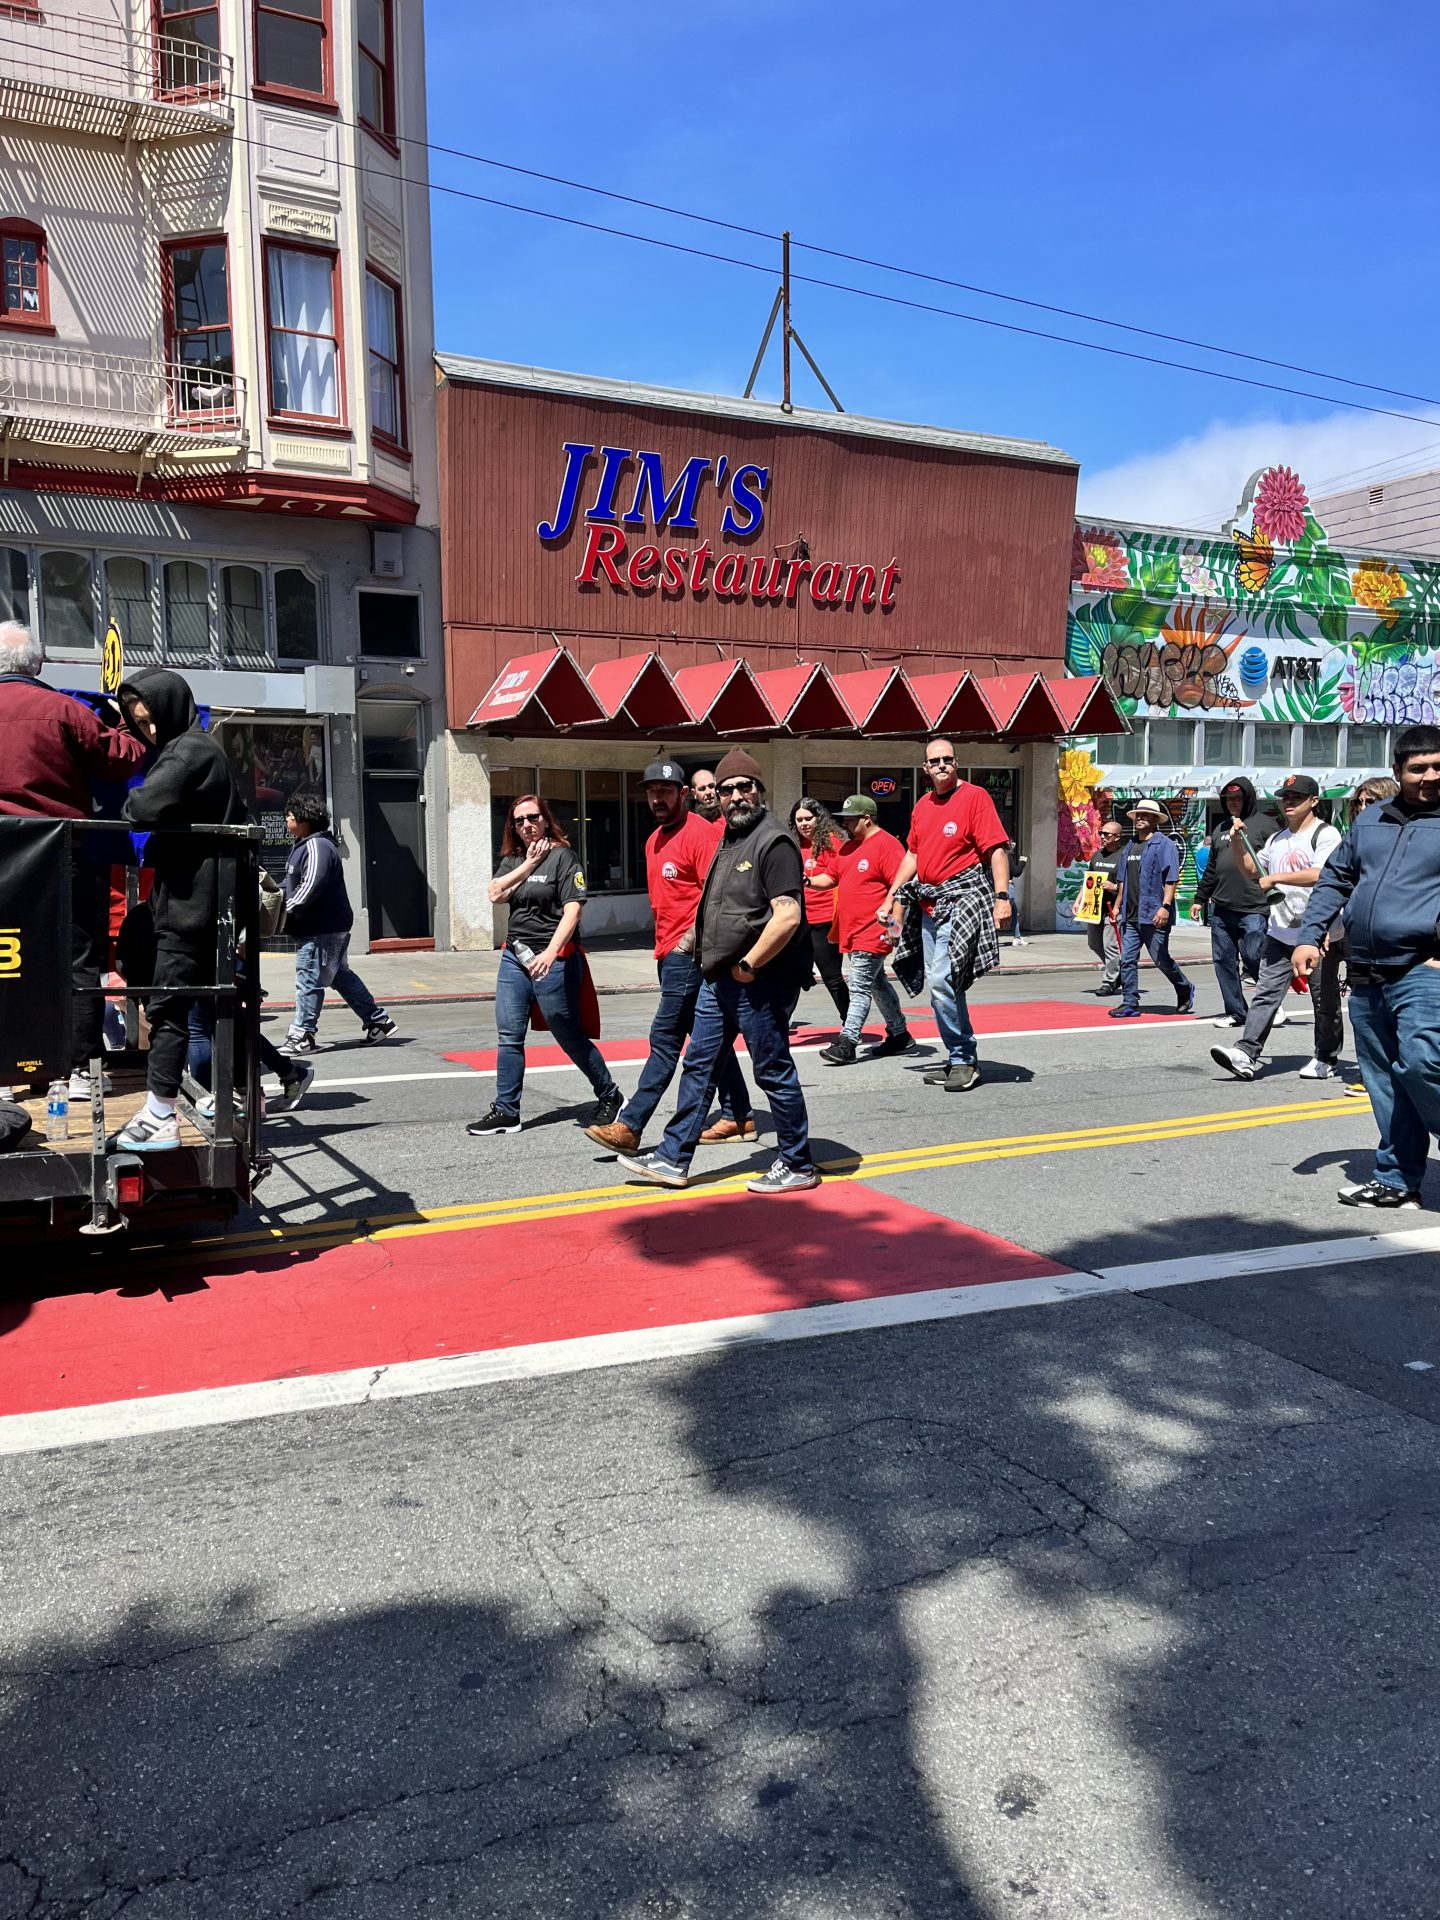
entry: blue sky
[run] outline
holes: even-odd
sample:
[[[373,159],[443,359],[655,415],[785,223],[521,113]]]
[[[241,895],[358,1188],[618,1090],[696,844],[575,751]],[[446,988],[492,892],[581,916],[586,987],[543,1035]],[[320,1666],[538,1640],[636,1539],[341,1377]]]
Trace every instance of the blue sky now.
[[[1038,299],[1414,391],[1440,393],[1433,353],[1440,132],[1432,106],[1438,24],[1430,7],[1377,0],[1361,17],[1354,5],[1020,1],[984,8],[969,0],[876,7],[871,0],[778,0],[744,9],[697,0],[685,8],[614,9],[550,0],[504,9],[462,0],[427,0],[431,140],[770,230]],[[1159,369],[800,285],[795,322],[849,411],[1046,439],[1082,459],[1082,501],[1142,518],[1218,519],[1254,465],[1289,458],[1315,485],[1392,460],[1397,470],[1440,465],[1440,406],[1352,395],[1437,421],[1434,429]],[[445,350],[714,391],[742,390],[776,279],[435,195],[437,342]],[[433,180],[764,262],[779,249],[432,154]],[[1205,356],[798,253],[795,269],[1186,360]],[[1235,370],[1326,392],[1316,380],[1239,365]],[[796,398],[825,403],[802,369]]]

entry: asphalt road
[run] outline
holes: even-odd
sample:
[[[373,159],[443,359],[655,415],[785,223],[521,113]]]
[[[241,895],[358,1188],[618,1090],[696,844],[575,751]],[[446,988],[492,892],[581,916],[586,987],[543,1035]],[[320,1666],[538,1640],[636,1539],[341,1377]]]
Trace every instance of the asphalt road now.
[[[191,1920],[191,1916],[583,1916],[585,1920],[1070,1920],[1431,1920],[1440,1909],[1440,1730],[1433,1645],[1440,1492],[1440,1365],[1440,1314],[1430,1253],[1280,1270],[773,1347],[757,1347],[17,1456],[1,1460],[6,1542],[0,1648],[0,1914],[62,1920]],[[1377,1227],[1334,1204],[1340,1179],[1367,1172],[1368,1108],[1296,1078],[1304,1037],[1277,1035],[1274,1072],[1246,1087],[1212,1069],[1210,1027],[1178,1023],[987,1040],[987,1084],[956,1097],[917,1084],[924,1057],[838,1071],[802,1061],[821,1156],[936,1148],[931,1164],[877,1177],[867,1187],[1085,1270],[1324,1240]],[[611,1186],[617,1173],[576,1130],[584,1086],[569,1072],[533,1077],[521,1135],[475,1143],[462,1130],[490,1089],[444,1055],[493,1044],[489,1007],[408,1009],[401,1041],[326,1053],[308,1110],[275,1123],[263,1218],[284,1226]],[[1075,996],[1076,979],[987,981],[976,1001],[1026,1005]],[[645,1029],[648,1002],[607,1001],[607,1037]],[[772,1263],[782,1277],[791,1253],[779,1200]],[[717,1171],[768,1159],[727,1149]]]

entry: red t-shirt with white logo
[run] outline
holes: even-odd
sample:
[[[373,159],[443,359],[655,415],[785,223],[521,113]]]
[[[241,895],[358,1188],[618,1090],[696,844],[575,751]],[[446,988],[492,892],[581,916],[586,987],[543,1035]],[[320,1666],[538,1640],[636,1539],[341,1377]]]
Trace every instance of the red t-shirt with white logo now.
[[[906,845],[917,856],[917,878],[923,883],[938,886],[1008,844],[1008,836],[989,794],[977,785],[961,781],[953,791],[942,798],[932,793],[921,798],[913,812]]]
[[[840,950],[846,952],[886,953],[889,945],[876,917],[905,855],[899,840],[878,827],[861,841],[852,841],[840,850],[835,894]]]
[[[676,827],[655,829],[646,844],[647,886],[655,922],[655,957],[660,960],[670,953],[694,924],[705,880],[724,831],[723,818],[710,823],[689,811]]]
[[[835,890],[831,888],[813,888],[808,883],[812,875],[817,874],[838,878],[838,850],[833,847],[822,852],[801,845],[804,872],[807,883],[804,890],[805,917],[810,924],[828,925],[833,918],[835,909]]]

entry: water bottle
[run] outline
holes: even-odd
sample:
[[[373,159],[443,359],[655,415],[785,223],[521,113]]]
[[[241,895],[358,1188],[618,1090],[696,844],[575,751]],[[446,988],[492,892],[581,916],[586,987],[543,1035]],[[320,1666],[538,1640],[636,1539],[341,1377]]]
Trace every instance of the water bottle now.
[[[527,972],[537,956],[535,950],[526,943],[519,940],[512,940],[509,944],[510,950]]]
[[[56,1079],[50,1083],[47,1096],[46,1121],[46,1140],[52,1142],[68,1140],[68,1079]]]

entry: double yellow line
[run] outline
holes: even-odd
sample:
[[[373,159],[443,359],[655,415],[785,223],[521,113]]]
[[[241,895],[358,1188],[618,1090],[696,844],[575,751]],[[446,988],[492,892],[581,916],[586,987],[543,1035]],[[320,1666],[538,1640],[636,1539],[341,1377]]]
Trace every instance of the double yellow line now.
[[[363,1239],[383,1241],[555,1218],[591,1215],[694,1197],[734,1196],[755,1176],[753,1166],[740,1173],[697,1182],[680,1190],[623,1184],[387,1214],[276,1227],[234,1236],[188,1242],[184,1251],[226,1260],[288,1252],[313,1252]],[[1337,1117],[1356,1111],[1357,1102],[1333,1098],[1121,1124],[905,1148],[820,1163],[831,1179],[866,1180],[998,1160],[1163,1142]]]

